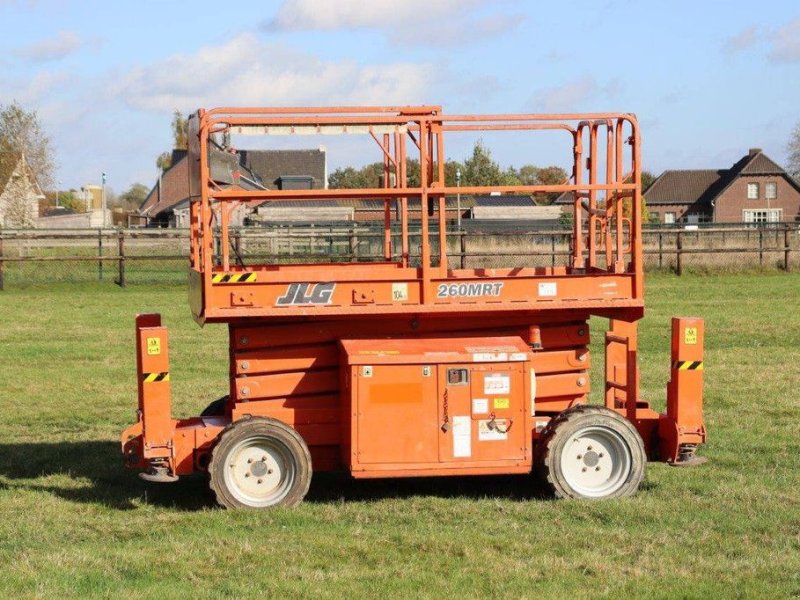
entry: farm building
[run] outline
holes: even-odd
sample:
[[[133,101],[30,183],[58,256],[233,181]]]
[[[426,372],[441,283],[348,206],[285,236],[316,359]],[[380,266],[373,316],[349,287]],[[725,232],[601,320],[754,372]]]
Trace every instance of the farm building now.
[[[235,183],[247,189],[314,189],[327,187],[327,168],[325,148],[307,150],[244,150],[235,154],[216,150],[210,165],[213,179],[224,183]],[[174,150],[170,168],[161,175],[130,222],[134,225],[162,227],[187,227],[189,216],[188,162],[185,150]],[[236,208],[231,216],[231,223],[239,227],[258,207],[244,204]]]
[[[529,196],[501,195],[476,196],[471,212],[472,218],[476,220],[482,219],[491,220],[511,220],[539,221],[557,223],[561,215],[561,208],[557,206],[540,206]]]
[[[39,212],[39,201],[44,199],[44,195],[37,182],[35,176],[22,153],[0,152],[0,227],[12,228],[35,227]]]

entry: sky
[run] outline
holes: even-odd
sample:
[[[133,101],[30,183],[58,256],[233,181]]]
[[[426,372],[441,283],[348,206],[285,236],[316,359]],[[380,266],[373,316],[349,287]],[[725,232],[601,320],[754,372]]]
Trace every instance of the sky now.
[[[234,3],[138,1],[0,0],[0,105],[14,101],[37,112],[53,144],[62,189],[99,182],[101,172],[108,173],[108,184],[119,193],[138,181],[150,187],[157,178],[156,156],[172,146],[170,123],[174,109],[187,113],[202,107],[405,104],[441,104],[447,113],[634,112],[641,122],[644,168],[657,174],[668,168],[726,168],[755,146],[782,164],[791,129],[800,121],[800,4],[795,0],[766,0],[756,3],[733,0],[563,0],[544,2],[517,0],[238,0]],[[542,166],[565,162],[548,154],[548,147],[513,139],[492,148],[493,156],[504,166],[531,163]],[[331,159],[331,167],[375,160],[375,156],[344,155]],[[449,157],[463,159],[470,147],[459,141],[446,148]]]

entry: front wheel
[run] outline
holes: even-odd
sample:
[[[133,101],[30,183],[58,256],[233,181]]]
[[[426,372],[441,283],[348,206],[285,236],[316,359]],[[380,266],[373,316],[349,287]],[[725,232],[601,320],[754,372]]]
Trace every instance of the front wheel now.
[[[226,508],[266,508],[274,506],[293,506],[301,503],[309,488],[312,470],[310,453],[303,439],[295,430],[277,419],[255,417],[233,422],[221,435],[213,450],[209,466],[210,486],[214,492],[218,503]]]
[[[537,447],[537,471],[557,496],[564,498],[595,499],[627,497],[634,495],[644,477],[646,462],[646,453],[641,437],[631,422],[612,410],[596,406],[578,406],[563,412],[552,421],[541,437]]]

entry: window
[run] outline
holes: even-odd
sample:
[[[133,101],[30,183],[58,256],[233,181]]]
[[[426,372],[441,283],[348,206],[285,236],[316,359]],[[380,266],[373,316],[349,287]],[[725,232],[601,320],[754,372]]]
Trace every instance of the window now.
[[[747,183],[747,198],[751,200],[757,200],[759,197],[759,183]]]
[[[664,223],[667,224],[674,224],[676,220],[676,213],[672,212],[665,212],[664,215]]]
[[[761,210],[743,210],[743,219],[745,223],[759,224],[770,223],[776,223],[782,221],[782,209],[765,209]]]
[[[770,199],[777,199],[777,182],[769,182],[765,184],[765,198],[769,200]]]

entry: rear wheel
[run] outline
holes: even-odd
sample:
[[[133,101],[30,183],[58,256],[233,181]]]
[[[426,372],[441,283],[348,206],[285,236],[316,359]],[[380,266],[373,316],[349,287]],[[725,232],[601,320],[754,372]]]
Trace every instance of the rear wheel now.
[[[612,410],[596,406],[578,406],[563,412],[551,422],[543,434],[537,446],[537,471],[557,496],[565,498],[597,499],[626,497],[635,494],[645,474],[646,454],[641,437],[631,422]]]
[[[218,503],[226,508],[266,508],[274,506],[294,506],[302,501],[309,488],[312,470],[310,453],[303,439],[294,429],[275,419],[258,417],[236,421],[225,429],[213,450],[209,466],[210,486],[214,492]]]

